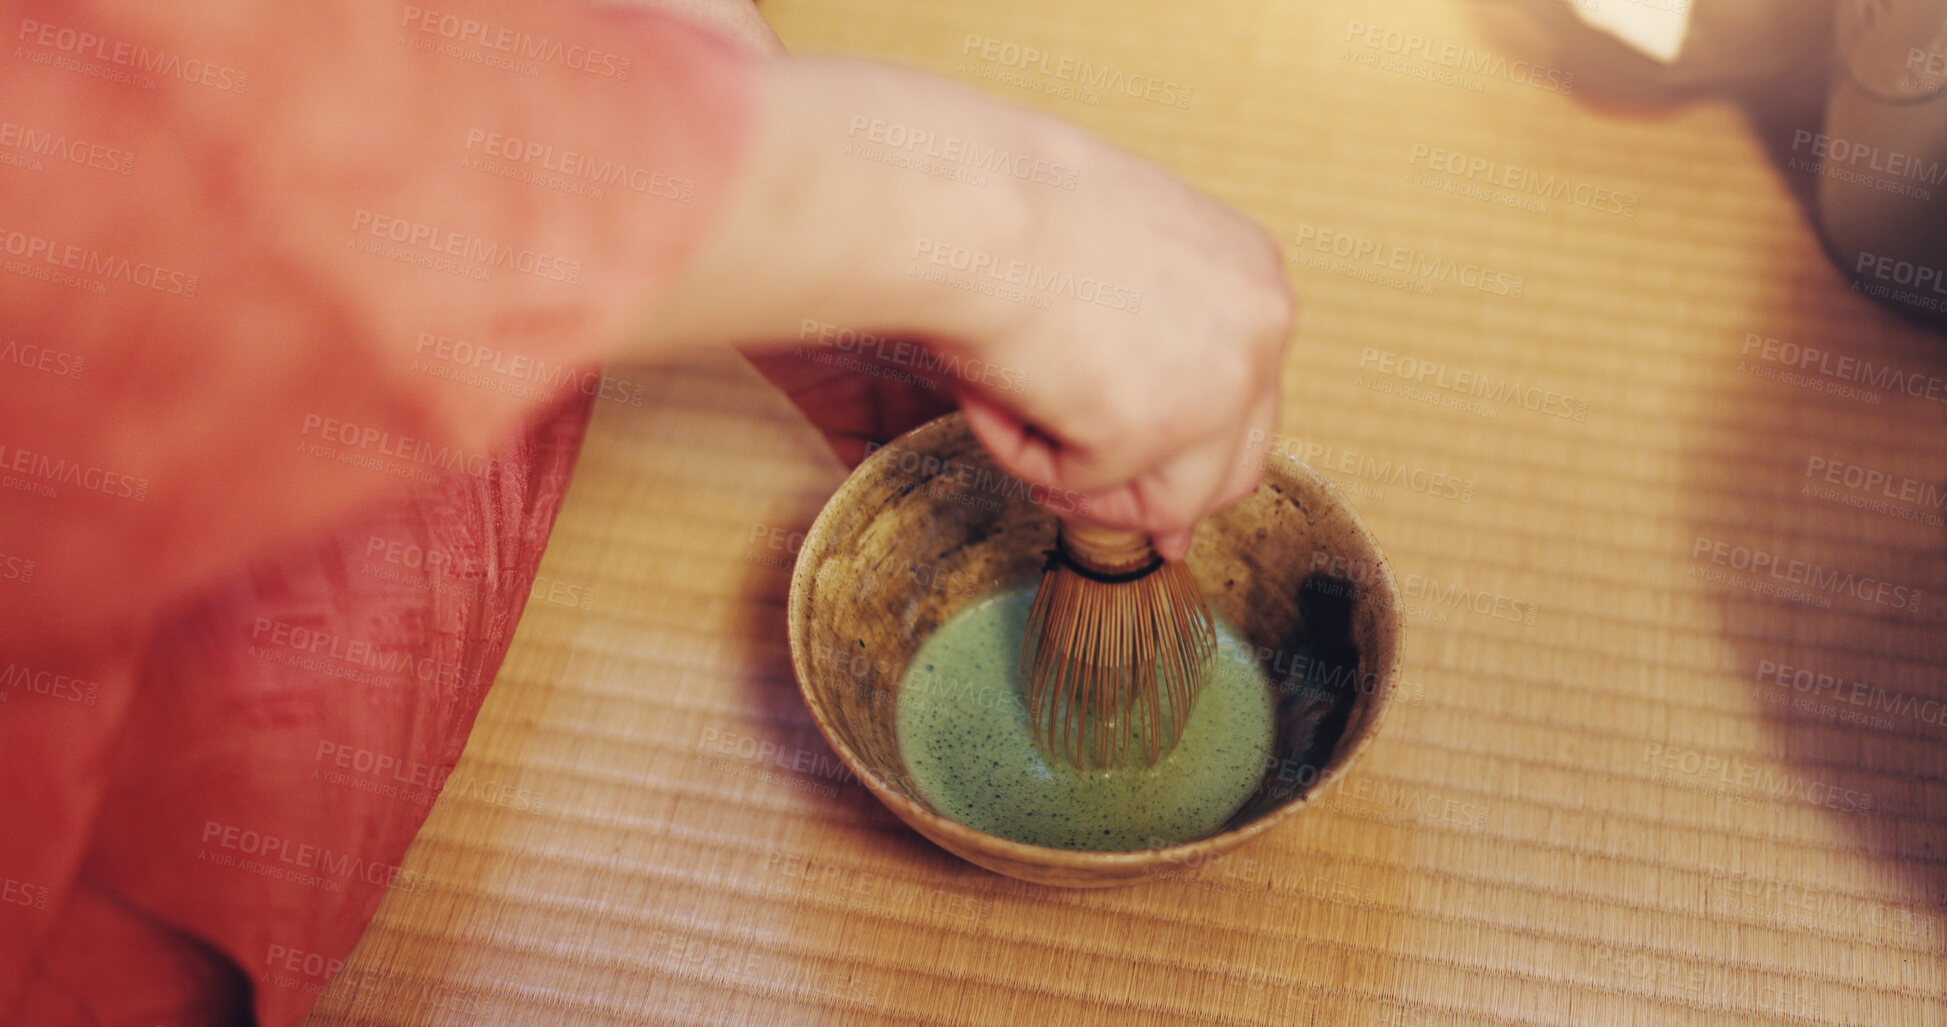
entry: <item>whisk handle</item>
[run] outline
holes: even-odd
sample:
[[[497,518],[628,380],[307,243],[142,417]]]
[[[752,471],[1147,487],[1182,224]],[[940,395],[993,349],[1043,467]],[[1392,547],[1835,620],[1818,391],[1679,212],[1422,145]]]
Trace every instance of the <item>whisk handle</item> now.
[[[1140,576],[1161,562],[1144,532],[1101,527],[1092,523],[1063,521],[1061,525],[1058,546],[1063,556],[1082,570],[1104,576]]]

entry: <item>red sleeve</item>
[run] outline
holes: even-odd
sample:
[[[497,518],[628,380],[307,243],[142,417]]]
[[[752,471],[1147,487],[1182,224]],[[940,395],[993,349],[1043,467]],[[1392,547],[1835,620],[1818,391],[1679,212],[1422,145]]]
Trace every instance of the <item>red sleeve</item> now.
[[[46,3],[12,4],[0,30],[0,388],[0,1020],[59,1023],[123,1012],[146,1023],[211,1021],[238,1000],[235,964],[260,1023],[296,1023],[349,951],[454,763],[528,594],[590,402],[640,402],[639,386],[599,370],[713,218],[746,134],[749,64],[732,46],[669,18],[556,4]],[[586,583],[548,582],[547,601],[588,598]]]
[[[29,615],[0,618],[0,652],[40,650],[135,619],[247,554],[304,533],[411,480],[459,472],[481,478],[491,450],[560,397],[605,387],[594,366],[626,337],[712,218],[743,140],[749,76],[746,59],[729,44],[666,17],[581,6],[488,0],[461,3],[29,2],[2,26],[11,55],[0,67],[0,458],[0,603]]]

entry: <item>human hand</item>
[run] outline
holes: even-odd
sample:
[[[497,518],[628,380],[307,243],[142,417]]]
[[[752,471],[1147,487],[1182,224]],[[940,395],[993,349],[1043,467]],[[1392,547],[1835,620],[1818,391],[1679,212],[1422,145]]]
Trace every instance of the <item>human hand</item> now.
[[[1081,172],[1076,191],[1030,194],[1033,212],[1020,245],[1000,256],[1055,275],[1074,275],[1072,287],[1048,296],[1046,309],[1024,305],[960,346],[1004,367],[1019,368],[1029,387],[1018,395],[967,384],[960,395],[970,429],[1003,468],[1020,477],[1089,495],[1088,519],[1108,526],[1143,530],[1166,559],[1185,555],[1196,522],[1252,493],[1261,477],[1265,452],[1249,442],[1270,437],[1276,418],[1281,358],[1294,318],[1295,301],[1283,273],[1281,250],[1266,231],[1239,212],[1189,187],[1147,161],[1071,129],[1055,142]]]
[[[654,347],[714,340],[754,347],[785,346],[808,322],[921,341],[934,355],[1007,371],[1005,389],[987,375],[958,377],[952,386],[973,431],[1003,468],[1027,480],[1089,495],[1089,520],[1148,532],[1164,557],[1181,558],[1197,521],[1250,493],[1261,475],[1263,453],[1248,446],[1253,429],[1270,434],[1277,406],[1278,371],[1295,306],[1274,240],[1253,221],[1154,166],[1059,120],[1005,105],[929,75],[852,61],[789,57],[766,66],[754,153],[723,222],[658,311],[643,344]],[[1074,170],[1073,190],[998,171],[979,184],[859,154],[876,123]],[[896,397],[877,384],[810,375],[797,391],[831,414],[846,397],[869,403]],[[900,408],[854,410],[852,428],[873,434],[936,407],[905,395]]]

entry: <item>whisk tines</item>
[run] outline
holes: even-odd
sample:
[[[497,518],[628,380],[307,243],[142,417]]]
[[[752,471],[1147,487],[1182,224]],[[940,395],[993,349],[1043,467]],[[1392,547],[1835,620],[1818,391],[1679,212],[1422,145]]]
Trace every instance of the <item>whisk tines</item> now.
[[[1081,769],[1115,769],[1132,765],[1152,766],[1176,746],[1215,657],[1216,633],[1211,613],[1186,566],[1158,558],[1144,534],[1065,523],[1031,610],[1023,640],[1021,663],[1029,711],[1038,740],[1048,752]]]

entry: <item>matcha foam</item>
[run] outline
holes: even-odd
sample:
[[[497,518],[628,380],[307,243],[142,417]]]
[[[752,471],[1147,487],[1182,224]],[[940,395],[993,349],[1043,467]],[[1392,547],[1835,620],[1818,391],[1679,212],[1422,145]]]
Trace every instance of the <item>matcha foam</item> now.
[[[988,833],[1028,843],[1058,848],[1119,851],[1184,843],[1214,835],[1258,788],[1271,747],[1274,718],[1271,683],[1257,662],[1224,655],[1252,651],[1227,622],[1219,620],[1219,655],[1176,748],[1153,767],[1083,772],[1045,754],[1035,741],[1018,666],[1021,638],[1039,579],[979,599],[943,624],[923,643],[905,672],[896,713],[896,731],[908,771],[921,796],[943,815]]]

